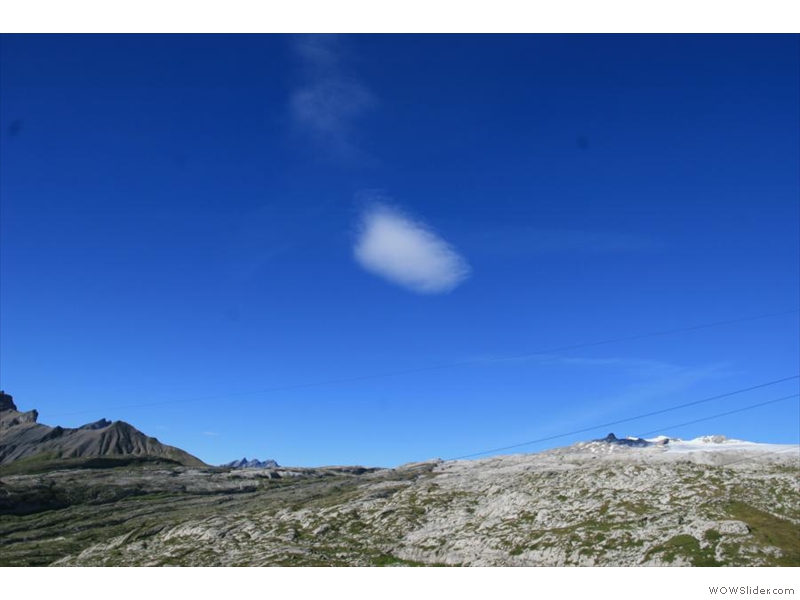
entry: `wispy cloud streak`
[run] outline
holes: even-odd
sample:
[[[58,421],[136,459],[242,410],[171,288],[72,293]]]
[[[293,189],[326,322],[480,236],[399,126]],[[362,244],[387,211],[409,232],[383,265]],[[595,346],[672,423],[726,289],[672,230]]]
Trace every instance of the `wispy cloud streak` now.
[[[356,122],[377,104],[376,98],[364,84],[352,75],[348,75],[344,67],[339,38],[329,35],[300,36],[295,40],[294,49],[304,66],[307,76],[307,83],[292,92],[290,99],[290,110],[296,124],[327,152],[339,159],[348,160],[367,157],[354,143]]]

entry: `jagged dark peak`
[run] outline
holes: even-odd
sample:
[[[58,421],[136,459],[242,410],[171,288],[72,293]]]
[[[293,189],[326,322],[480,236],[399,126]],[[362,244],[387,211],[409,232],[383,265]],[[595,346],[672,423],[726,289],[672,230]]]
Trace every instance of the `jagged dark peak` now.
[[[9,394],[5,393],[4,391],[0,390],[0,412],[11,410],[16,411],[18,410],[16,406],[13,401],[13,397]]]
[[[85,430],[93,430],[102,429],[111,425],[112,425],[112,422],[104,418],[94,422],[86,424],[80,427],[80,429]]]
[[[263,461],[256,459],[248,460],[245,456],[241,459],[237,460],[221,465],[225,467],[238,468],[278,468],[279,464],[274,460],[270,459]]]
[[[43,436],[42,435],[41,441],[46,441],[56,439],[61,437],[65,434],[65,429],[60,426],[57,426],[53,428]]]
[[[651,442],[641,438],[632,438],[630,437],[621,439],[616,437],[614,433],[609,433],[606,437],[596,441],[611,444],[632,447],[645,447],[653,445]]]

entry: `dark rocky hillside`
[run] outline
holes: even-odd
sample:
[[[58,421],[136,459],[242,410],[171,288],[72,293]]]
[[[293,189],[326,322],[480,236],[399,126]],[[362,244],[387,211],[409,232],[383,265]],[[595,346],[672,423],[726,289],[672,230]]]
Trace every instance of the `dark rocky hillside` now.
[[[202,461],[180,449],[163,444],[155,438],[147,436],[128,423],[120,421],[111,422],[104,419],[76,428],[52,427],[38,423],[38,411],[19,412],[10,395],[0,391],[0,473],[40,471],[63,467],[82,466],[107,466],[153,461],[186,466],[205,466]]]

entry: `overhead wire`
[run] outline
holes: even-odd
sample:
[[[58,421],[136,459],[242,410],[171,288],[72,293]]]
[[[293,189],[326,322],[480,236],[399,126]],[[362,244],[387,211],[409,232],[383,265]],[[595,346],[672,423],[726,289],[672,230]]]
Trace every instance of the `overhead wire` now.
[[[227,393],[181,399],[123,405],[76,411],[53,413],[49,416],[65,416],[94,413],[100,410],[107,411],[150,407],[199,402],[304,389],[393,377],[467,366],[505,362],[534,358],[541,355],[589,348],[703,329],[735,324],[768,318],[800,313],[798,309],[774,312],[733,319],[717,321],[590,342],[580,343],[532,351],[520,354],[445,363],[414,368],[303,383],[253,390]]]
[[[719,413],[709,416],[678,424],[671,425],[660,430],[652,430],[635,436],[640,438],[657,433],[702,422],[750,410],[764,406],[781,402],[793,398],[800,397],[800,394],[793,394],[775,399],[754,404],[743,407],[737,409]]]
[[[725,393],[688,402],[662,409],[608,422],[522,442],[463,455],[448,460],[461,460],[537,444],[584,433],[617,425],[701,404],[750,391],[767,387],[792,380],[800,379],[800,375],[794,375]]]

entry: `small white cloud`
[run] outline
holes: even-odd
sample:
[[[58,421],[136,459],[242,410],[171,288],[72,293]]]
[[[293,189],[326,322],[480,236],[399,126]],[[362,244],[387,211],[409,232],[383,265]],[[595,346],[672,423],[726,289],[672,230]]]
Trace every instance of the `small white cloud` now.
[[[206,436],[217,436],[221,435],[217,432],[209,431],[205,431],[201,433]]]
[[[361,267],[394,283],[421,294],[437,294],[449,292],[465,280],[472,271],[464,258],[459,255],[451,245],[436,234],[424,223],[410,218],[399,211],[384,204],[378,203],[372,205],[362,213],[358,238],[354,247],[354,257]]]

